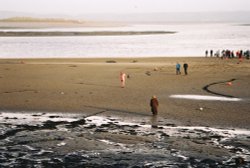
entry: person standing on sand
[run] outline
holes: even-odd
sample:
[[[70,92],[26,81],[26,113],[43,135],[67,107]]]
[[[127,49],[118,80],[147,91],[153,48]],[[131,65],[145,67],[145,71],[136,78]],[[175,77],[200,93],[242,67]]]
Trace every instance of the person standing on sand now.
[[[121,88],[124,88],[125,86],[126,74],[124,72],[120,72],[120,78],[121,84]]]
[[[208,50],[205,51],[205,55],[207,58],[208,54]]]
[[[188,64],[186,63],[183,64],[185,75],[189,74],[187,73],[188,65]]]
[[[210,50],[210,57],[213,57],[213,50]]]
[[[157,115],[158,113],[158,109],[159,103],[156,97],[157,96],[152,96],[151,100],[150,101],[151,111],[153,115]]]
[[[176,75],[177,75],[181,74],[180,70],[181,66],[178,62],[176,65]]]

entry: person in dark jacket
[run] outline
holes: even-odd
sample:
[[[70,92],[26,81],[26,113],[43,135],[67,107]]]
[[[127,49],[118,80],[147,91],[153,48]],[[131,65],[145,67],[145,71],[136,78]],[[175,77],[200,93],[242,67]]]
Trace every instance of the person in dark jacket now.
[[[188,64],[186,63],[184,63],[183,66],[185,74],[186,76],[188,73],[187,74]]]
[[[158,113],[158,109],[159,103],[156,97],[157,96],[152,96],[151,100],[150,101],[151,111],[153,115],[157,115]]]

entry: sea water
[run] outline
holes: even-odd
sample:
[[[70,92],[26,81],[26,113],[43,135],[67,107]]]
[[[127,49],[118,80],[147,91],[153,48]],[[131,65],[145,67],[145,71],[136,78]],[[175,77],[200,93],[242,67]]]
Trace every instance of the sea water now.
[[[0,37],[0,58],[81,58],[104,57],[156,57],[179,56],[192,56],[199,57],[204,56],[205,50],[213,49],[213,51],[226,49],[235,50],[246,50],[250,49],[250,26],[238,24],[239,23],[181,23],[170,23],[168,24],[132,25],[120,27],[106,27],[92,28],[88,27],[84,28],[61,28],[39,29],[1,29],[0,31],[59,31],[63,32],[68,31],[91,32],[96,31],[175,31],[175,34],[139,35],[113,36],[80,36],[40,37]]]

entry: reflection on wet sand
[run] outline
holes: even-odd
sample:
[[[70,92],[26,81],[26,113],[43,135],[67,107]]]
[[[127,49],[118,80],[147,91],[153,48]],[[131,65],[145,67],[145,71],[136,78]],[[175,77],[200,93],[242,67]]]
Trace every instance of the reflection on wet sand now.
[[[157,115],[152,115],[151,119],[150,117],[151,122],[150,120],[151,124],[152,129],[153,128],[157,128],[158,126],[158,119]]]

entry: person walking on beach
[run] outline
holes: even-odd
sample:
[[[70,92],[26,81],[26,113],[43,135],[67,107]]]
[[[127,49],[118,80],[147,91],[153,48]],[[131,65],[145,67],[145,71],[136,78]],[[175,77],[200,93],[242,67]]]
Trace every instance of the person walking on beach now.
[[[205,55],[207,58],[208,54],[208,50],[205,51]]]
[[[185,74],[186,76],[188,73],[187,74],[188,64],[186,63],[184,63],[183,66]]]
[[[151,100],[150,101],[151,111],[153,115],[157,115],[158,113],[158,109],[159,103],[156,96],[152,96]]]
[[[178,62],[176,65],[176,75],[180,75],[181,74],[180,70],[181,66]]]
[[[124,72],[120,72],[120,78],[121,84],[121,88],[124,88],[125,86],[126,74]]]

